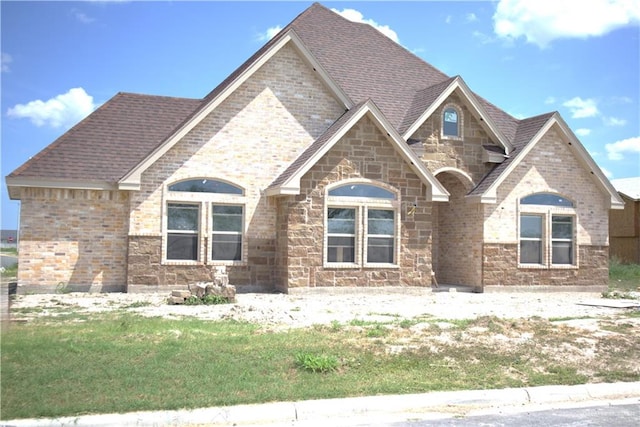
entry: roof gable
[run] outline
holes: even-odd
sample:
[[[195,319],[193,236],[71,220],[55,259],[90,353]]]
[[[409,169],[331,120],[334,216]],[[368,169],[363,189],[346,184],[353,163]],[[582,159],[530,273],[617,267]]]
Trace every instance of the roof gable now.
[[[123,178],[119,182],[119,189],[139,189],[141,174],[170,149],[245,82],[283,47],[291,43],[304,60],[313,70],[338,101],[344,104],[348,109],[353,103],[311,54],[293,30],[290,29],[286,31],[282,31],[226,79],[213,91],[205,97],[200,107],[165,139],[145,158]]]
[[[483,104],[479,101],[460,76],[456,77],[417,92],[413,104],[406,117],[404,123],[409,125],[402,132],[405,139],[410,138],[413,133],[444,103],[449,96],[455,92],[460,94],[474,116],[489,136],[492,136],[505,150],[506,154],[509,154],[513,147],[509,141],[503,134],[490,116],[485,110]]]
[[[440,183],[428,170],[384,116],[372,100],[367,100],[359,104],[347,112],[339,119],[289,166],[267,189],[266,194],[271,196],[276,195],[283,195],[300,194],[300,180],[348,131],[366,115],[367,115],[386,136],[389,142],[414,171],[429,190],[429,197],[431,201],[448,201],[449,194]]]
[[[610,194],[610,208],[619,209],[623,208],[623,202],[609,181],[568,126],[557,111],[526,119],[521,121],[517,129],[514,140],[515,151],[512,156],[494,168],[474,189],[467,197],[479,199],[483,203],[495,203],[497,199],[497,189],[508,176],[520,163],[550,129],[555,126],[560,130],[561,134],[568,142],[569,149],[582,166],[592,174],[596,184],[603,193]]]

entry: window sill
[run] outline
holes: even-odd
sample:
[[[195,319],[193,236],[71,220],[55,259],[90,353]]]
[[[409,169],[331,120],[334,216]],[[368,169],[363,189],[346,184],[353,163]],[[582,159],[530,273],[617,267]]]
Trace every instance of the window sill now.
[[[356,269],[361,267],[360,264],[354,263],[335,263],[325,262],[323,265],[324,268],[331,269]]]
[[[374,269],[398,269],[401,267],[400,266],[396,264],[384,263],[366,263],[363,268]]]
[[[545,270],[575,270],[579,269],[579,265],[565,264],[554,264],[550,265],[536,264],[518,264],[518,269]]]

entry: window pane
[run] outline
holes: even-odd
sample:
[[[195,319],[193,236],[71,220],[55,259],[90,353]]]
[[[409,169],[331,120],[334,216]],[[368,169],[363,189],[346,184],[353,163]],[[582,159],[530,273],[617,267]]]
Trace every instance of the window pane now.
[[[369,209],[368,212],[368,233],[375,235],[394,235],[394,212],[387,210],[377,210]]]
[[[542,258],[541,241],[520,241],[520,263],[525,264],[542,264]]]
[[[213,231],[225,231],[242,232],[243,214],[243,210],[242,206],[231,206],[215,205],[213,208]]]
[[[372,263],[394,263],[394,245],[393,238],[382,238],[376,237],[368,239],[367,254],[367,262]]]
[[[520,220],[520,238],[542,238],[542,216],[526,215],[521,215]]]
[[[572,242],[552,242],[552,264],[573,264],[573,246]]]
[[[552,239],[573,239],[573,221],[571,216],[552,216]]]
[[[355,209],[328,208],[328,233],[333,234],[355,234]]]
[[[451,136],[458,136],[458,116],[457,112],[453,109],[448,109],[444,111],[443,117],[444,115],[443,126],[443,134]]]
[[[355,238],[351,237],[328,237],[327,260],[329,262],[355,262]]]
[[[235,186],[221,181],[206,179],[198,179],[196,180],[190,180],[177,183],[169,186],[169,191],[192,192],[223,193],[221,194],[235,194],[242,195],[244,191],[240,188]]]
[[[199,205],[177,204],[168,204],[168,230],[194,231],[198,231]]]
[[[543,193],[539,193],[522,198],[519,203],[523,204],[546,205],[552,206],[573,207],[573,202],[560,196],[553,194]]]
[[[346,185],[335,188],[329,191],[329,196],[361,197],[391,199],[395,199],[395,194],[385,189],[376,186],[365,184],[349,184],[351,185]]]
[[[169,233],[167,241],[167,259],[172,260],[198,260],[198,234],[173,234]]]
[[[212,240],[212,260],[241,260],[242,246],[242,235],[214,234]]]

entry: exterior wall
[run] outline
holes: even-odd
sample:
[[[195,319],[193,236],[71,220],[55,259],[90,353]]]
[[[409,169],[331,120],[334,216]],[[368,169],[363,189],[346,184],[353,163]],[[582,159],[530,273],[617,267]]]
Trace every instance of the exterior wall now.
[[[130,289],[137,286],[167,286],[183,284],[198,277],[208,277],[213,265],[174,262],[162,263],[163,217],[168,196],[165,185],[189,178],[215,178],[225,180],[245,189],[245,261],[228,267],[229,280],[235,285],[273,285],[275,281],[275,255],[277,203],[263,195],[263,191],[299,154],[331,125],[345,111],[291,47],[285,46],[257,71],[219,106],[142,175],[142,189],[132,196],[130,230],[132,241],[144,237],[145,247],[154,246],[149,260],[136,258],[138,247],[132,244],[130,248],[130,270],[128,282]],[[144,273],[150,270],[151,264],[158,277]],[[190,275],[182,274],[187,269]]]
[[[537,144],[497,189],[497,204],[484,204],[483,286],[502,286],[521,285],[554,284],[566,286],[606,286],[608,282],[608,226],[609,198],[601,192],[593,177],[576,159],[560,136],[556,128],[552,128]],[[519,199],[536,192],[557,193],[573,200],[577,219],[575,234],[577,246],[578,267],[542,268],[519,268],[517,254],[518,241]]]
[[[468,191],[461,181],[455,175],[448,173],[442,173],[437,175],[438,180],[442,183],[450,194],[449,202],[435,203],[434,212],[437,219],[433,221],[437,226],[434,231],[434,268],[438,284],[463,285],[481,287],[482,267],[482,220],[481,205],[474,203],[466,203],[465,198]]]
[[[426,120],[410,138],[422,141],[424,149],[422,160],[432,173],[443,167],[456,168],[468,174],[476,185],[490,170],[493,165],[483,162],[483,145],[495,145],[489,138],[484,130],[460,98],[454,93]],[[448,104],[455,104],[462,112],[461,118],[463,127],[462,138],[442,138],[442,111]]]
[[[25,188],[21,194],[21,222],[20,226],[18,283],[23,291],[50,292],[60,285],[75,290],[108,291],[121,291],[125,289],[126,278],[127,230],[127,216],[129,208],[129,198],[127,192],[107,191]]]
[[[365,117],[349,131],[301,180],[301,195],[287,196],[279,199],[281,219],[277,252],[280,263],[278,288],[290,291],[306,287],[381,286],[431,286],[431,273],[432,203],[427,201],[425,188],[418,177],[402,159],[369,118]],[[329,184],[352,178],[362,178],[386,183],[400,190],[400,257],[397,268],[345,268],[323,267],[325,197],[325,189]]]
[[[624,210],[611,210],[609,215],[610,251],[610,255],[617,258],[622,262],[640,264],[640,201],[635,201],[621,194],[625,204]]]

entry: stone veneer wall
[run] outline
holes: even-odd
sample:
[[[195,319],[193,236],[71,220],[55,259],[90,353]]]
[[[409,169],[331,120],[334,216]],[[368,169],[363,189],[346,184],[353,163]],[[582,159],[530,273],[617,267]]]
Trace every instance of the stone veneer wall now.
[[[410,138],[422,141],[424,152],[422,159],[432,173],[439,169],[445,167],[455,168],[467,173],[476,185],[495,165],[483,162],[483,145],[496,145],[489,138],[484,130],[466,106],[461,101],[460,97],[454,93],[418,128]],[[455,105],[462,111],[463,133],[462,138],[442,138],[442,110],[449,104]]]
[[[132,194],[130,232],[129,289],[141,290],[145,287],[179,285],[199,277],[208,277],[213,266],[225,263],[162,262],[163,228],[162,220],[167,202],[172,199],[166,189],[167,184],[186,179],[205,177],[224,180],[244,188],[245,194],[239,201],[244,206],[245,220],[244,260],[240,263],[226,263],[231,284],[264,287],[273,287],[276,281],[276,257],[275,252],[277,212],[277,200],[263,196],[264,189],[310,144],[344,113],[344,107],[337,102],[292,46],[287,45],[279,51],[179,142],[142,174],[141,191]],[[201,245],[201,259],[205,259],[208,249]],[[148,242],[141,246],[136,242]],[[149,273],[156,271],[157,277]]]
[[[606,288],[608,281],[608,246],[593,246],[581,245],[579,249],[580,269],[551,269],[529,268],[514,268],[518,261],[518,255],[517,244],[485,244],[483,248],[484,262],[483,281],[486,286],[535,286],[582,287],[586,288],[593,287],[601,287]]]
[[[280,211],[282,219],[279,230],[282,236],[278,238],[279,279],[278,288],[289,291],[306,287],[385,286],[431,286],[431,263],[432,203],[427,201],[426,189],[418,177],[397,153],[371,120],[366,116],[351,129],[301,180],[301,195],[280,198]],[[363,178],[386,183],[400,189],[401,199],[401,231],[399,268],[336,268],[323,266],[324,225],[325,205],[324,194],[326,185],[353,178]],[[412,215],[407,212],[410,206],[416,206]]]
[[[484,211],[483,286],[548,285],[606,287],[608,283],[608,229],[609,195],[603,193],[594,181],[594,176],[581,165],[569,149],[568,142],[563,140],[558,130],[554,127],[548,131],[498,188],[496,204],[483,204]],[[578,268],[534,268],[518,267],[518,239],[519,201],[522,197],[539,192],[558,193],[574,201],[577,224],[575,232],[577,245]]]
[[[21,191],[21,222],[20,226],[18,283],[22,291],[50,292],[58,286],[64,286],[71,290],[112,291],[125,290],[126,278],[127,230],[127,215],[129,207],[129,193],[114,191],[25,188]]]

